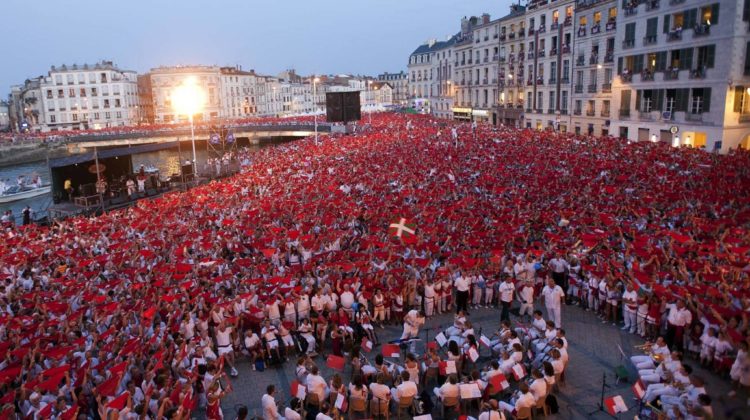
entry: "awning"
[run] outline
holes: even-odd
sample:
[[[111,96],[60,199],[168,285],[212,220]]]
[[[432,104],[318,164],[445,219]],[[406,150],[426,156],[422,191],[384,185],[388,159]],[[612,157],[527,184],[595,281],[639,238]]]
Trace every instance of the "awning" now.
[[[97,150],[99,160],[110,158],[150,152],[178,147],[178,141],[172,141],[174,142],[156,143],[109,149]],[[93,151],[61,158],[51,159],[49,163],[50,168],[58,168],[93,161],[95,158]]]

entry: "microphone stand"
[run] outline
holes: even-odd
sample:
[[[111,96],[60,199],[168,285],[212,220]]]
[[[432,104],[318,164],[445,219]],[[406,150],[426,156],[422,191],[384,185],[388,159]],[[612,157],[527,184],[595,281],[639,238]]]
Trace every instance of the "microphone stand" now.
[[[600,400],[596,409],[588,413],[587,412],[587,417],[591,417],[595,414],[601,411],[611,417],[616,419],[617,417],[612,415],[605,409],[604,402],[605,390],[610,387],[606,382],[606,372],[603,372],[602,379],[602,385],[601,389]]]

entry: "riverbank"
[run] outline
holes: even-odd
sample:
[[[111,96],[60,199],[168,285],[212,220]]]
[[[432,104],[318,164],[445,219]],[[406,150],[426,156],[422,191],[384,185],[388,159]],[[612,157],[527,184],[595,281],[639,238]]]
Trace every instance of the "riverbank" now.
[[[67,144],[63,142],[56,142],[54,143],[37,143],[10,145],[0,148],[0,168],[22,164],[27,164],[45,161],[49,159],[71,156],[67,148]]]

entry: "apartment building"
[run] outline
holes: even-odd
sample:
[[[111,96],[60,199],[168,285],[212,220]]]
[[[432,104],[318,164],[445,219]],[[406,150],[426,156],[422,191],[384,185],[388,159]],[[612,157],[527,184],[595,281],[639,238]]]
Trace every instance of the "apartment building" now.
[[[538,129],[551,129],[567,131],[569,125],[570,85],[565,64],[570,62],[573,43],[575,1],[571,0],[560,0],[552,2],[548,0],[534,0],[528,3],[526,14],[526,25],[527,29],[526,40],[526,111],[524,118],[526,127]]]
[[[391,87],[393,91],[392,96],[393,103],[397,105],[406,105],[408,100],[409,93],[408,74],[401,70],[399,73],[391,73],[387,72],[377,75],[377,81],[388,83]]]
[[[616,77],[613,83],[613,108],[618,114],[618,118],[612,121],[612,134],[633,141],[661,141],[676,145],[685,145],[723,152],[741,145],[747,149],[750,132],[750,108],[748,90],[750,83],[750,40],[748,29],[750,14],[748,4],[732,0],[648,0],[639,4],[627,4],[618,18],[616,37]]]
[[[421,45],[417,49],[413,51],[409,58],[408,68],[409,80],[409,105],[420,112],[427,113],[431,112],[430,102],[429,98],[432,81],[432,67],[430,62],[432,49],[437,44],[437,40],[432,39]]]
[[[617,24],[617,0],[579,0],[575,6],[574,27],[573,76],[571,127],[575,133],[602,136],[609,135],[612,115],[611,110],[612,83],[615,59],[615,44]],[[564,57],[562,67],[563,86],[569,84],[568,75],[571,68],[571,57]]]
[[[221,69],[216,66],[190,66],[159,67],[150,70],[153,103],[155,122],[166,123],[181,121],[187,121],[188,115],[177,115],[172,100],[174,91],[188,81],[192,81],[204,93],[204,102],[201,106],[202,110],[193,117],[198,121],[216,119],[222,115],[221,108],[222,103],[221,96]]]
[[[525,83],[524,74],[524,65],[526,56],[525,47],[526,28],[525,23],[525,6],[512,5],[510,14],[500,19],[499,47],[498,102],[497,112],[499,124],[517,127],[522,127]]]
[[[429,94],[432,115],[441,118],[452,118],[453,100],[453,82],[452,72],[454,65],[454,59],[453,48],[459,36],[452,36],[447,41],[441,42],[437,42],[432,48],[430,52],[430,60],[431,66],[430,71],[431,81]]]

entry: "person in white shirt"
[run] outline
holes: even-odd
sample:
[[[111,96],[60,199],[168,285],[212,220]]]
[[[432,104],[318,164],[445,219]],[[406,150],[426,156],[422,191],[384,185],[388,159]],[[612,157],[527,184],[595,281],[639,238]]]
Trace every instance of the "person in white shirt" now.
[[[477,420],[505,420],[506,418],[504,413],[498,410],[498,403],[495,399],[491,399],[483,404],[482,411]]]
[[[410,375],[408,371],[404,370],[401,374],[402,383],[395,388],[391,388],[391,395],[395,402],[399,405],[399,401],[403,398],[412,398],[416,396],[418,392],[418,389],[416,383],[410,380]]]
[[[550,320],[554,320],[556,328],[561,328],[561,307],[565,297],[564,291],[560,286],[555,284],[554,280],[549,276],[547,280],[547,285],[543,288],[542,293],[546,310],[547,310],[547,316]]]
[[[547,383],[544,378],[544,376],[539,369],[533,369],[531,373],[533,380],[529,387],[530,392],[534,397],[535,402],[537,402],[541,399],[546,398],[548,391],[548,387]]]
[[[344,284],[344,290],[340,296],[340,302],[342,307],[349,317],[353,317],[352,305],[353,305],[355,300],[354,295],[350,290],[349,284]]]
[[[567,272],[569,271],[570,267],[569,263],[562,257],[560,252],[557,252],[554,258],[549,261],[548,265],[552,273],[552,278],[557,285],[561,287],[565,292],[567,289]]]
[[[424,312],[413,309],[408,312],[404,317],[403,332],[400,340],[406,340],[412,338],[418,338],[419,331],[419,327],[424,324],[425,320],[425,316]]]
[[[297,398],[292,398],[288,407],[285,408],[284,415],[285,420],[301,420],[302,418],[299,413],[302,408],[302,401]]]
[[[628,283],[625,291],[622,296],[624,325],[621,330],[628,330],[631,334],[636,332],[637,322],[636,315],[637,317],[638,304],[637,300],[638,296],[634,288],[632,283]]]
[[[459,275],[454,282],[454,286],[456,290],[456,313],[463,311],[468,314],[468,300],[469,296],[470,280],[467,276]]]
[[[224,321],[222,321],[217,328],[215,332],[215,337],[217,345],[219,357],[224,356],[224,359],[230,367],[231,371],[230,375],[234,377],[239,376],[234,364],[234,353],[232,343],[232,334],[233,330],[231,327],[227,327]]]
[[[431,317],[433,314],[435,303],[436,293],[434,284],[431,280],[427,280],[424,286],[424,305],[425,313],[426,317]]]
[[[518,413],[521,409],[528,408],[532,408],[535,404],[534,396],[529,391],[529,385],[525,382],[519,383],[519,388],[515,396],[512,398],[510,404],[503,401],[498,402],[500,410]]]
[[[447,381],[440,387],[434,387],[434,393],[441,402],[446,398],[455,398],[459,396],[459,387],[457,383],[456,375],[450,375]]]
[[[369,387],[372,395],[372,403],[375,403],[375,401],[390,401],[391,391],[389,387],[386,384],[385,386],[386,378],[385,374],[381,372],[377,376],[375,382],[371,383]]]
[[[263,420],[284,420],[284,416],[282,418],[278,412],[278,408],[274,397],[275,391],[275,385],[272,384],[267,386],[267,392],[263,395],[261,400],[263,412]]]
[[[684,300],[678,299],[676,303],[667,305],[668,310],[667,323],[667,332],[665,338],[668,345],[672,348],[683,352],[684,340],[684,334],[685,328],[691,324],[692,320],[692,314],[686,307]]]
[[[533,301],[534,297],[534,288],[532,283],[528,281],[524,281],[519,287],[518,295],[518,299],[521,304],[519,312],[519,317],[527,317],[532,318],[534,307]]]
[[[670,351],[663,337],[659,336],[654,344],[647,342],[644,347],[650,350],[651,355],[637,355],[630,358],[637,370],[654,369],[655,365],[652,356],[658,356],[666,359],[670,356]]]
[[[318,367],[313,365],[310,370],[310,372],[307,377],[306,382],[307,392],[317,394],[319,401],[323,401],[327,398],[329,391],[328,385],[324,379],[319,375],[319,371]]]
[[[501,321],[506,320],[510,320],[509,314],[510,308],[512,303],[515,290],[515,286],[512,281],[511,277],[505,276],[503,282],[499,286],[499,299],[502,307],[501,314]]]

